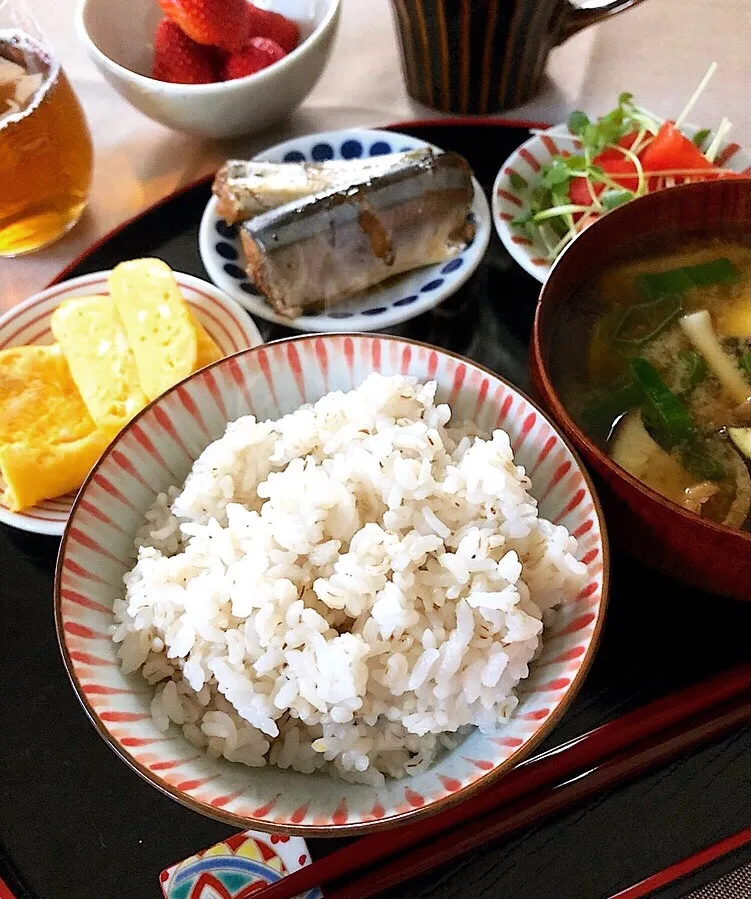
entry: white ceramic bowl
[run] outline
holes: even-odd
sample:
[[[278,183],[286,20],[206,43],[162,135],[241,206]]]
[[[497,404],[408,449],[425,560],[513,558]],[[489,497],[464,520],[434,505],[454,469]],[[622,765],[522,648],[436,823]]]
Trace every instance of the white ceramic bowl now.
[[[607,543],[600,509],[589,480],[577,458],[540,410],[510,385],[470,361],[427,345],[392,337],[351,334],[307,335],[258,347],[210,365],[160,397],[129,424],[107,450],[78,495],[61,546],[56,577],[55,615],[64,662],[77,694],[98,732],[124,761],[157,789],[195,810],[238,826],[311,835],[340,835],[391,826],[442,809],[469,796],[512,767],[548,733],[573,698],[594,654],[605,612],[608,574]],[[198,454],[225,431],[226,423],[252,411],[261,420],[278,417],[335,389],[350,390],[375,370],[437,380],[439,400],[451,402],[458,421],[471,419],[484,429],[503,427],[509,433],[518,463],[527,467],[542,515],[567,527],[579,540],[578,556],[588,567],[588,582],[576,598],[561,605],[546,633],[541,653],[530,665],[530,676],[519,688],[520,703],[510,720],[486,735],[476,731],[422,774],[388,782],[381,788],[350,784],[322,773],[307,775],[270,766],[252,769],[198,752],[175,725],[162,734],[149,715],[153,691],[140,675],[123,675],[110,634],[113,600],[122,593],[122,576],[133,564],[133,539],[156,495],[185,478]]]
[[[211,197],[202,217],[199,233],[199,249],[202,261],[213,282],[254,315],[274,323],[305,332],[348,331],[382,331],[429,311],[454,294],[475,272],[486,252],[492,230],[490,209],[484,192],[478,181],[473,177],[474,194],[470,213],[476,229],[474,238],[460,254],[447,262],[424,266],[393,277],[323,312],[307,312],[292,320],[279,316],[266,300],[248,280],[241,238],[237,226],[228,226],[217,213],[217,198]],[[408,135],[380,130],[354,128],[300,136],[264,150],[254,158],[261,161],[277,162],[330,159],[365,158],[428,146],[425,142]]]
[[[500,168],[494,185],[492,199],[492,215],[496,230],[506,249],[519,265],[540,282],[545,282],[553,263],[547,257],[547,249],[539,238],[532,238],[526,229],[514,226],[511,222],[528,211],[531,191],[539,184],[541,167],[548,163],[553,156],[565,151],[575,152],[581,146],[570,136],[566,124],[562,123],[549,129],[547,133],[535,134],[512,153]],[[747,172],[751,166],[751,154],[733,142],[724,142],[717,159],[726,167],[736,172]],[[681,130],[692,137],[698,130],[697,126],[684,125]]]
[[[301,103],[317,82],[329,58],[338,26],[341,0],[274,0],[269,7],[299,21],[301,32],[301,44],[283,59],[256,74],[230,81],[201,85],[172,84],[151,78],[154,33],[162,15],[157,0],[78,0],[77,29],[90,57],[105,79],[128,101],[147,116],[171,128],[214,138],[246,135],[262,131],[288,115]]]
[[[108,293],[107,279],[110,271],[102,271],[78,277],[53,286],[21,303],[0,318],[0,349],[29,344],[51,344],[54,340],[50,327],[50,318],[59,304],[72,297]],[[262,343],[262,337],[252,320],[242,308],[213,285],[191,275],[175,272],[175,277],[185,298],[192,310],[225,355]],[[63,532],[76,494],[71,494],[45,501],[22,512],[12,512],[0,504],[0,521],[26,531],[60,536]]]

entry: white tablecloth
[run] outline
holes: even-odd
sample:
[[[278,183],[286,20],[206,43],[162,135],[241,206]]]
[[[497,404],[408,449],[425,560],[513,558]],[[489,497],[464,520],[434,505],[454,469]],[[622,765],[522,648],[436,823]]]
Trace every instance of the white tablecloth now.
[[[96,145],[96,171],[90,205],[79,225],[57,244],[30,256],[0,262],[0,307],[7,308],[46,285],[63,267],[108,231],[165,195],[215,169],[228,155],[245,155],[299,133],[356,125],[375,126],[408,119],[439,116],[407,98],[402,79],[388,0],[343,0],[343,16],[338,40],[328,69],[303,106],[283,125],[259,138],[222,143],[197,140],[171,131],[147,119],[121,99],[98,74],[77,41],[73,25],[75,0],[33,0],[33,11],[55,47],[86,110]],[[713,59],[721,68],[690,118],[700,124],[714,127],[723,114],[733,120],[735,140],[751,146],[751,67],[748,53],[751,36],[751,0],[648,0],[640,6],[577,35],[552,53],[544,89],[536,99],[504,117],[560,122],[573,107],[597,113],[610,109],[619,91],[631,90],[643,106],[665,116],[677,114]]]

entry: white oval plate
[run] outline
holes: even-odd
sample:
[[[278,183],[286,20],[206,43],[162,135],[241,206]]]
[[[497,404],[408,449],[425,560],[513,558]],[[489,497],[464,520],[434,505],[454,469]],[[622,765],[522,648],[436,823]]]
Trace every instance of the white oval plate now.
[[[549,129],[546,133],[534,135],[512,153],[501,167],[495,181],[492,197],[492,217],[497,232],[507,251],[523,269],[539,281],[544,283],[553,264],[546,258],[547,250],[538,237],[533,239],[525,229],[512,226],[511,221],[528,211],[531,191],[538,185],[540,168],[563,150],[570,150],[577,145],[571,140],[558,137],[562,131],[569,133],[566,124],[562,123]],[[751,155],[736,143],[725,142],[717,158],[728,168],[736,172],[746,172],[751,166]],[[698,130],[697,126],[685,125],[680,129],[689,136],[693,136]],[[517,174],[527,185],[522,188],[514,186],[511,179]]]
[[[27,299],[0,318],[0,350],[15,346],[31,344],[50,344],[55,341],[50,328],[50,317],[61,302],[75,296],[108,293],[107,279],[110,271],[100,271],[75,278],[53,286]],[[225,355],[260,344],[263,340],[254,322],[236,303],[207,282],[187,274],[173,272],[182,292],[195,315]],[[42,503],[21,512],[12,512],[0,504],[0,521],[22,530],[56,536],[62,535],[75,496],[74,492]]]
[[[330,312],[307,314],[292,320],[277,315],[247,279],[240,239],[235,226],[228,226],[217,214],[215,196],[210,200],[202,217],[199,235],[199,250],[204,265],[214,283],[253,314],[273,323],[308,332],[381,330],[408,320],[431,309],[457,291],[477,268],[487,248],[491,231],[490,212],[487,200],[478,182],[473,177],[474,197],[471,211],[476,227],[476,237],[459,256],[445,263],[428,266],[397,276],[333,307]],[[257,155],[255,160],[275,162],[369,157],[427,146],[425,142],[410,136],[388,131],[364,129],[347,129],[298,137],[268,149]]]

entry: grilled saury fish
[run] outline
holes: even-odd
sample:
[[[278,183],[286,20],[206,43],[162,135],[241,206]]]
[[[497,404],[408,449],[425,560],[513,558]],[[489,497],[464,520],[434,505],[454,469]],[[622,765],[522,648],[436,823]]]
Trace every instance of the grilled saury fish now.
[[[464,158],[454,153],[435,154],[429,151],[418,159],[407,159],[394,170],[374,177],[366,183],[329,191],[290,203],[245,222],[241,227],[242,244],[247,258],[249,276],[277,312],[293,318],[306,308],[324,309],[392,276],[416,268],[445,261],[461,252],[474,235],[474,226],[468,218],[473,196],[471,169]]]
[[[342,189],[358,183],[365,183],[377,176],[396,170],[408,160],[418,162],[432,157],[433,153],[428,147],[416,150],[361,159],[337,160],[322,162],[277,163],[231,160],[224,164],[215,177],[212,188],[217,200],[217,212],[228,224],[243,221],[285,204],[316,194],[335,189]]]

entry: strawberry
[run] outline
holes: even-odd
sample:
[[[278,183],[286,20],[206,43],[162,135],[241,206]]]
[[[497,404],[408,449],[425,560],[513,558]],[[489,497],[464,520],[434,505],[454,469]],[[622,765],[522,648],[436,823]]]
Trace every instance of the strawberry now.
[[[261,9],[248,2],[247,17],[249,24],[249,34],[254,37],[266,37],[274,41],[288,53],[295,49],[299,43],[300,33],[297,23],[274,11]]]
[[[165,15],[179,26],[185,34],[198,43],[210,45],[232,52],[240,50],[252,35],[247,15],[247,0],[158,0]]]
[[[249,44],[240,51],[229,56],[224,66],[223,73],[225,80],[230,80],[244,77],[255,73],[267,67],[287,55],[284,49],[271,39],[263,37],[255,37],[250,40]]]
[[[212,83],[219,80],[219,66],[215,50],[197,43],[183,33],[179,27],[168,19],[164,19],[157,27],[154,42],[153,77],[158,80],[177,83],[192,84]]]

